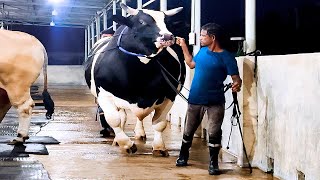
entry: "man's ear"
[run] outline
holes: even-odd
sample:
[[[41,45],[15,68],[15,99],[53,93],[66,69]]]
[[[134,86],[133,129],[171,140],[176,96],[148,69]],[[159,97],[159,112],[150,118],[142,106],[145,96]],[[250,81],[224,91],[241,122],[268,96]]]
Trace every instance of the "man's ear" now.
[[[113,15],[112,20],[113,18],[113,21],[117,22],[119,24],[128,26],[130,29],[133,25],[133,23],[127,18],[120,15]]]
[[[216,38],[216,36],[215,35],[211,35],[212,40],[214,41]]]

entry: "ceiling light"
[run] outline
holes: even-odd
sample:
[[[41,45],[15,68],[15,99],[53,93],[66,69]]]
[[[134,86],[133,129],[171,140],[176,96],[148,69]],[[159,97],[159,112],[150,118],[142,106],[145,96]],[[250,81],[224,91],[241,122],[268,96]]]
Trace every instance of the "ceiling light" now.
[[[55,26],[55,25],[54,21],[51,21],[50,24],[50,26]]]
[[[53,17],[54,16],[57,16],[58,14],[58,12],[54,9],[52,12]]]
[[[54,3],[60,3],[64,1],[65,0],[49,0],[49,2]]]

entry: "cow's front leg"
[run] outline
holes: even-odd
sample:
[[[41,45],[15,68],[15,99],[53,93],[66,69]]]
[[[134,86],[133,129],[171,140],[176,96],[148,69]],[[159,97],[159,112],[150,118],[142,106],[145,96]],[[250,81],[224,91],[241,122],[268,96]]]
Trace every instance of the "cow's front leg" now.
[[[34,106],[34,102],[32,99],[30,95],[27,96],[29,96],[27,99],[27,100],[20,104],[17,104],[13,103],[13,106],[17,108],[19,119],[19,125],[17,133],[18,133],[17,138],[16,138],[9,144],[20,144],[25,142],[25,140],[29,139],[28,132],[29,132],[31,116],[32,114],[32,109]]]
[[[125,149],[129,153],[135,153],[137,150],[137,148],[133,141],[131,141],[129,137],[125,134],[121,126],[121,121],[123,114],[124,116],[123,111],[122,109],[117,107],[113,101],[113,99],[114,99],[112,94],[105,91],[101,91],[98,96],[98,101],[100,106],[104,112],[104,115],[107,122],[113,129],[115,134],[114,143],[117,143],[120,147]]]
[[[144,129],[143,120],[139,120],[139,118],[137,118],[136,125],[134,130],[135,134],[135,139],[142,140],[146,140],[146,134]]]
[[[153,155],[156,156],[165,156],[163,157],[169,156],[168,150],[166,149],[162,134],[165,129],[167,125],[166,115],[169,111],[172,106],[173,102],[168,99],[166,99],[160,106],[155,109],[155,113],[152,119],[152,125],[154,132],[153,150]]]

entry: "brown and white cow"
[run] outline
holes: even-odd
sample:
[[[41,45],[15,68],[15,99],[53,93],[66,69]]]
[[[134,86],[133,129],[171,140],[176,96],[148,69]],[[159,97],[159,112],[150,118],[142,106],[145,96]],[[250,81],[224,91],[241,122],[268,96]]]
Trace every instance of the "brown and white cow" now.
[[[46,118],[50,118],[54,110],[54,104],[47,90],[47,69],[48,59],[46,51],[44,47],[39,40],[35,38],[35,37],[25,33],[16,31],[0,30],[0,104],[0,123],[12,105],[17,109],[19,117],[18,137],[14,139],[12,143],[23,143],[28,137],[31,116],[34,105],[34,102],[30,94],[30,88],[40,74],[42,68],[43,68],[44,78],[44,89],[43,93],[45,107],[47,110]]]

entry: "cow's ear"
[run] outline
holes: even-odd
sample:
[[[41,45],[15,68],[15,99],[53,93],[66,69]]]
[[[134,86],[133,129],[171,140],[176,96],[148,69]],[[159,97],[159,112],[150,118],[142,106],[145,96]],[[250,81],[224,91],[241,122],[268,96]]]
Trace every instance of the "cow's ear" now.
[[[127,18],[120,15],[113,15],[112,19],[119,24],[128,26],[130,29],[133,25],[133,23]]]

